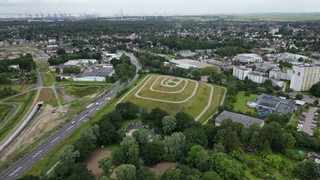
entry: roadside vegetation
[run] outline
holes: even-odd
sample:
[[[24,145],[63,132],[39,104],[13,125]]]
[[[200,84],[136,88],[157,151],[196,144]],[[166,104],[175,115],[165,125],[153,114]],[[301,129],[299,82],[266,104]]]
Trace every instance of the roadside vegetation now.
[[[14,106],[7,104],[0,104],[0,122],[6,117],[12,108]]]
[[[35,95],[35,91],[31,91],[27,93],[26,94],[26,95],[20,99],[11,99],[4,101],[7,103],[22,103],[22,107],[20,110],[14,117],[11,121],[7,123],[5,127],[0,131],[0,141],[15,127],[26,113],[31,107]]]

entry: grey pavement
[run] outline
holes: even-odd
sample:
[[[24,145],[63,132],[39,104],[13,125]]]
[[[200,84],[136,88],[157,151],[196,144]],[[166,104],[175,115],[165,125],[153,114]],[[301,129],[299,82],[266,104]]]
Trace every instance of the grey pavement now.
[[[313,130],[311,128],[312,122],[314,115],[314,114],[317,110],[317,108],[313,107],[312,107],[307,114],[305,119],[305,123],[304,121],[302,132],[303,131],[309,134],[310,135],[314,134],[313,133]]]

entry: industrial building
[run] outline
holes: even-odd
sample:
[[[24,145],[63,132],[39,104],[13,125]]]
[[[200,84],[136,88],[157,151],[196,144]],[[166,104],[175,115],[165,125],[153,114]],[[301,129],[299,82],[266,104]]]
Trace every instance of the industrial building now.
[[[223,120],[229,119],[233,121],[233,122],[237,122],[241,123],[247,128],[249,128],[251,125],[256,124],[260,126],[261,127],[263,127],[264,123],[265,122],[261,119],[255,118],[248,116],[240,114],[227,111],[223,111],[219,116],[215,118],[215,124],[216,126],[220,126]]]
[[[296,108],[295,102],[293,100],[287,99],[282,98],[265,94],[263,94],[259,96],[256,102],[257,103],[256,107],[257,111],[261,116],[265,116],[270,113],[286,114],[294,112]]]
[[[113,75],[115,71],[114,71],[113,67],[109,67],[107,68],[97,69],[89,73],[84,73],[77,76],[72,79],[75,81],[105,81],[106,76],[111,76]]]

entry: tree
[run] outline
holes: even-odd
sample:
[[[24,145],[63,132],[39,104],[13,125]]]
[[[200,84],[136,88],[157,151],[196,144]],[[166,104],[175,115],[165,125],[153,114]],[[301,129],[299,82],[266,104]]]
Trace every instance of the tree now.
[[[80,180],[93,180],[95,179],[95,175],[90,171],[87,168],[86,164],[84,163],[60,163],[55,169],[55,177],[52,178],[55,179],[61,179]]]
[[[200,170],[201,171],[206,171],[208,167],[208,157],[209,157],[206,151],[202,146],[198,145],[193,145],[195,146],[192,146],[188,154],[187,161],[190,167],[196,168]]]
[[[110,169],[112,165],[112,158],[110,157],[106,157],[108,158],[103,158],[98,161],[99,165],[99,167],[103,169],[104,172],[109,178],[110,174]]]
[[[193,78],[193,79],[197,80],[201,80],[201,71],[198,69],[193,69],[191,72],[191,74]]]
[[[207,137],[204,130],[202,128],[196,127],[192,127],[187,129],[182,133],[186,136],[186,140],[188,143],[197,144],[202,146],[206,145],[207,141]]]
[[[63,162],[70,163],[74,162],[76,158],[80,157],[80,153],[77,149],[76,151],[73,145],[65,145],[58,153],[57,155],[60,161]]]
[[[186,129],[195,125],[196,124],[198,124],[194,119],[193,117],[184,112],[178,112],[175,116],[177,124],[176,131],[178,132],[182,132]]]
[[[163,153],[164,155],[164,145],[157,141],[154,141],[150,143],[141,148],[140,151],[141,156],[145,164],[148,165],[148,166],[158,164],[156,163],[161,162],[162,158]]]
[[[125,149],[127,152],[129,148],[134,145],[138,143],[137,142],[135,138],[131,136],[127,136],[129,137],[124,137],[121,142],[120,144],[121,148]]]
[[[60,68],[56,68],[55,71],[57,74],[60,74],[61,71]]]
[[[299,179],[308,180],[319,179],[320,174],[319,173],[319,167],[315,162],[311,161],[306,161],[308,162],[300,162],[296,164],[292,170],[292,174],[297,178]]]
[[[302,100],[303,99],[303,95],[301,94],[296,94],[295,99],[298,100]]]
[[[320,97],[320,82],[319,82],[315,84],[311,87],[310,92],[313,96]]]
[[[62,55],[66,54],[66,53],[65,49],[61,48],[58,48],[56,53],[58,54],[56,55]]]
[[[33,83],[36,83],[37,81],[37,76],[35,70],[31,70],[33,71],[30,71],[30,77]]]
[[[182,155],[182,148],[186,141],[186,138],[184,134],[180,132],[176,133],[174,133],[170,136],[165,137],[165,140],[163,141],[165,154],[164,152],[164,158],[169,161],[174,161],[179,160]]]
[[[209,156],[209,160],[210,170],[217,172],[222,179],[242,179],[243,170],[241,170],[241,168],[237,164],[227,157],[227,155],[223,153],[215,153]]]
[[[152,122],[154,122],[155,125],[160,128],[162,127],[162,120],[164,116],[168,115],[169,114],[165,111],[157,107],[157,108],[152,109],[151,113],[146,117],[146,119]]]
[[[180,179],[181,175],[182,175],[182,171],[180,169],[173,167],[175,168],[171,168],[164,173],[161,178],[161,180],[176,180]]]
[[[145,117],[148,113],[148,108],[145,106],[140,106],[139,108],[139,112],[140,120],[144,119]]]
[[[106,118],[107,119],[109,119],[116,129],[119,129],[121,126],[121,124],[123,121],[122,115],[118,112],[117,111],[113,111],[107,115]]]
[[[95,125],[90,128],[88,128],[82,131],[80,135],[80,137],[74,144],[75,149],[79,150],[80,154],[80,157],[76,160],[84,161],[87,159],[96,148],[97,137],[99,136],[99,126],[97,125]]]
[[[140,147],[143,147],[154,140],[152,139],[153,135],[146,129],[144,128],[140,128],[134,132],[133,135],[133,136],[139,144]]]
[[[139,165],[139,146],[134,137],[125,137],[120,144],[121,147],[116,151],[115,150],[112,154],[112,164],[116,165],[125,164],[133,164],[137,166]]]
[[[157,179],[155,178],[153,173],[151,172],[150,172],[149,168],[144,167],[140,167],[137,171],[136,174],[137,180],[153,180]]]
[[[120,103],[116,105],[116,111],[120,113],[122,115],[123,119],[129,120],[127,119],[133,119],[137,118],[137,116],[139,112],[139,106],[137,106],[137,105],[130,102],[126,102],[124,103]]]
[[[174,116],[165,116],[164,118],[163,116],[162,123],[162,128],[164,133],[167,134],[171,134],[172,132],[176,127],[176,120]]]
[[[115,169],[115,172],[117,179],[122,180],[136,180],[136,167],[134,165],[130,164],[123,164],[119,166]]]
[[[19,180],[40,180],[40,177],[38,176],[31,175],[28,175],[24,176],[18,179]]]
[[[102,119],[98,122],[99,128],[99,134],[98,141],[97,141],[99,145],[106,145],[111,144],[117,142],[119,138],[118,135],[118,134],[113,124],[107,119]]]
[[[203,180],[222,180],[220,176],[214,171],[208,171],[204,173],[202,177]]]
[[[72,174],[69,178],[65,178],[67,179],[82,180],[80,179],[85,180],[93,180],[95,179],[95,175],[90,171],[87,169],[87,165],[84,163],[76,163],[75,165],[71,166],[72,168]]]
[[[295,143],[296,141],[294,137],[291,135],[293,134],[287,133],[286,132],[282,134],[282,140],[283,150],[288,150],[294,148]]]
[[[226,148],[229,152],[230,152],[237,149],[240,145],[240,141],[236,133],[237,132],[231,131],[233,132],[230,132],[225,136],[224,141],[223,141]]]
[[[267,155],[264,159],[263,157],[263,161],[268,165],[274,168],[279,170],[279,169],[281,165],[282,163],[283,165],[283,161],[281,157],[277,155]]]

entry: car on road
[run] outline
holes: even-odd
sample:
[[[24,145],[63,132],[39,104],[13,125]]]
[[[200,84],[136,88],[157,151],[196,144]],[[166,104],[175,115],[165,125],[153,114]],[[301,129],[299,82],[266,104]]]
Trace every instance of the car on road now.
[[[74,122],[73,120],[71,124],[75,124],[75,120]]]
[[[111,97],[108,97],[108,101],[112,100],[111,99]]]
[[[97,101],[95,104],[96,106],[100,104],[98,103]]]

